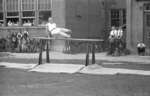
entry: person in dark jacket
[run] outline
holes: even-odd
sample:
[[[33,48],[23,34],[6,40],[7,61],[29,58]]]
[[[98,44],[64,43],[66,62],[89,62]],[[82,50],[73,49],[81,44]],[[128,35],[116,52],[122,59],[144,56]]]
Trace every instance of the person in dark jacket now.
[[[142,42],[139,42],[137,45],[138,56],[139,55],[144,56],[145,54],[146,45]]]

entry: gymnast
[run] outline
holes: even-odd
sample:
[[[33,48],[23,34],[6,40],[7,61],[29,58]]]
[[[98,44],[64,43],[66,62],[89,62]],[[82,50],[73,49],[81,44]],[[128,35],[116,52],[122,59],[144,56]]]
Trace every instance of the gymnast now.
[[[64,37],[70,38],[71,36],[70,32],[71,34],[71,30],[66,28],[61,28],[56,26],[56,23],[54,23],[52,18],[48,18],[48,23],[46,25],[46,31],[50,36],[51,38],[51,36],[60,35]]]

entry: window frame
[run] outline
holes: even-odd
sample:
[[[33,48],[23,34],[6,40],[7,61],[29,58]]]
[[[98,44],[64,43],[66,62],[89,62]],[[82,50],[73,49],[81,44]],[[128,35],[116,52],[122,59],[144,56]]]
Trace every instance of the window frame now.
[[[110,26],[115,26],[115,27],[119,27],[122,26],[126,24],[126,10],[124,8],[121,8],[121,9],[112,9],[110,10]],[[114,11],[115,12],[116,11],[120,12],[118,14],[119,16],[118,17],[116,16],[116,18],[112,18],[112,15],[113,13],[112,12]],[[118,20],[118,24],[113,24],[113,19],[115,21],[115,20]],[[114,13],[115,14],[115,13]]]

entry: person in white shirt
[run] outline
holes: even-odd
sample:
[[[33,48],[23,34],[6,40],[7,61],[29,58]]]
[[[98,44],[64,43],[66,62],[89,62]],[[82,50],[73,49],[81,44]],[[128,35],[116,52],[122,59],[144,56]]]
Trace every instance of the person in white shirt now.
[[[121,39],[123,36],[123,31],[121,27],[119,27],[117,31],[117,35],[116,33],[118,39]]]
[[[119,27],[116,34],[116,47],[118,50],[118,54],[119,56],[122,52],[123,50],[124,45],[123,47],[123,39],[122,41],[123,37],[123,31],[121,27]]]
[[[49,36],[60,35],[64,37],[70,37],[72,36],[68,33],[71,33],[71,30],[69,29],[64,28],[60,28],[56,26],[56,23],[54,23],[52,18],[50,18],[49,17],[48,22],[46,25],[46,31],[51,35]]]
[[[115,27],[113,26],[111,29],[109,37],[109,39],[114,39],[116,37],[117,31]]]
[[[111,29],[109,36],[109,50],[108,55],[113,55],[115,51],[115,44],[116,46],[115,42],[117,31],[115,27],[113,26]]]

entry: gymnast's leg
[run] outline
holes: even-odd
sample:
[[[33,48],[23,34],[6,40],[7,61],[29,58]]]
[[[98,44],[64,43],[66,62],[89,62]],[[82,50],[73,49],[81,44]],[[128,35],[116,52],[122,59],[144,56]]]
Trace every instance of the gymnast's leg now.
[[[58,29],[62,32],[68,33],[71,33],[71,30],[66,28],[60,28]]]
[[[64,37],[68,37],[67,38],[71,37],[71,35],[66,33],[67,32],[64,32],[59,28],[56,29],[51,32],[52,35],[60,35]]]
[[[57,33],[64,37],[70,38],[71,36],[72,35],[59,31],[61,32]]]

